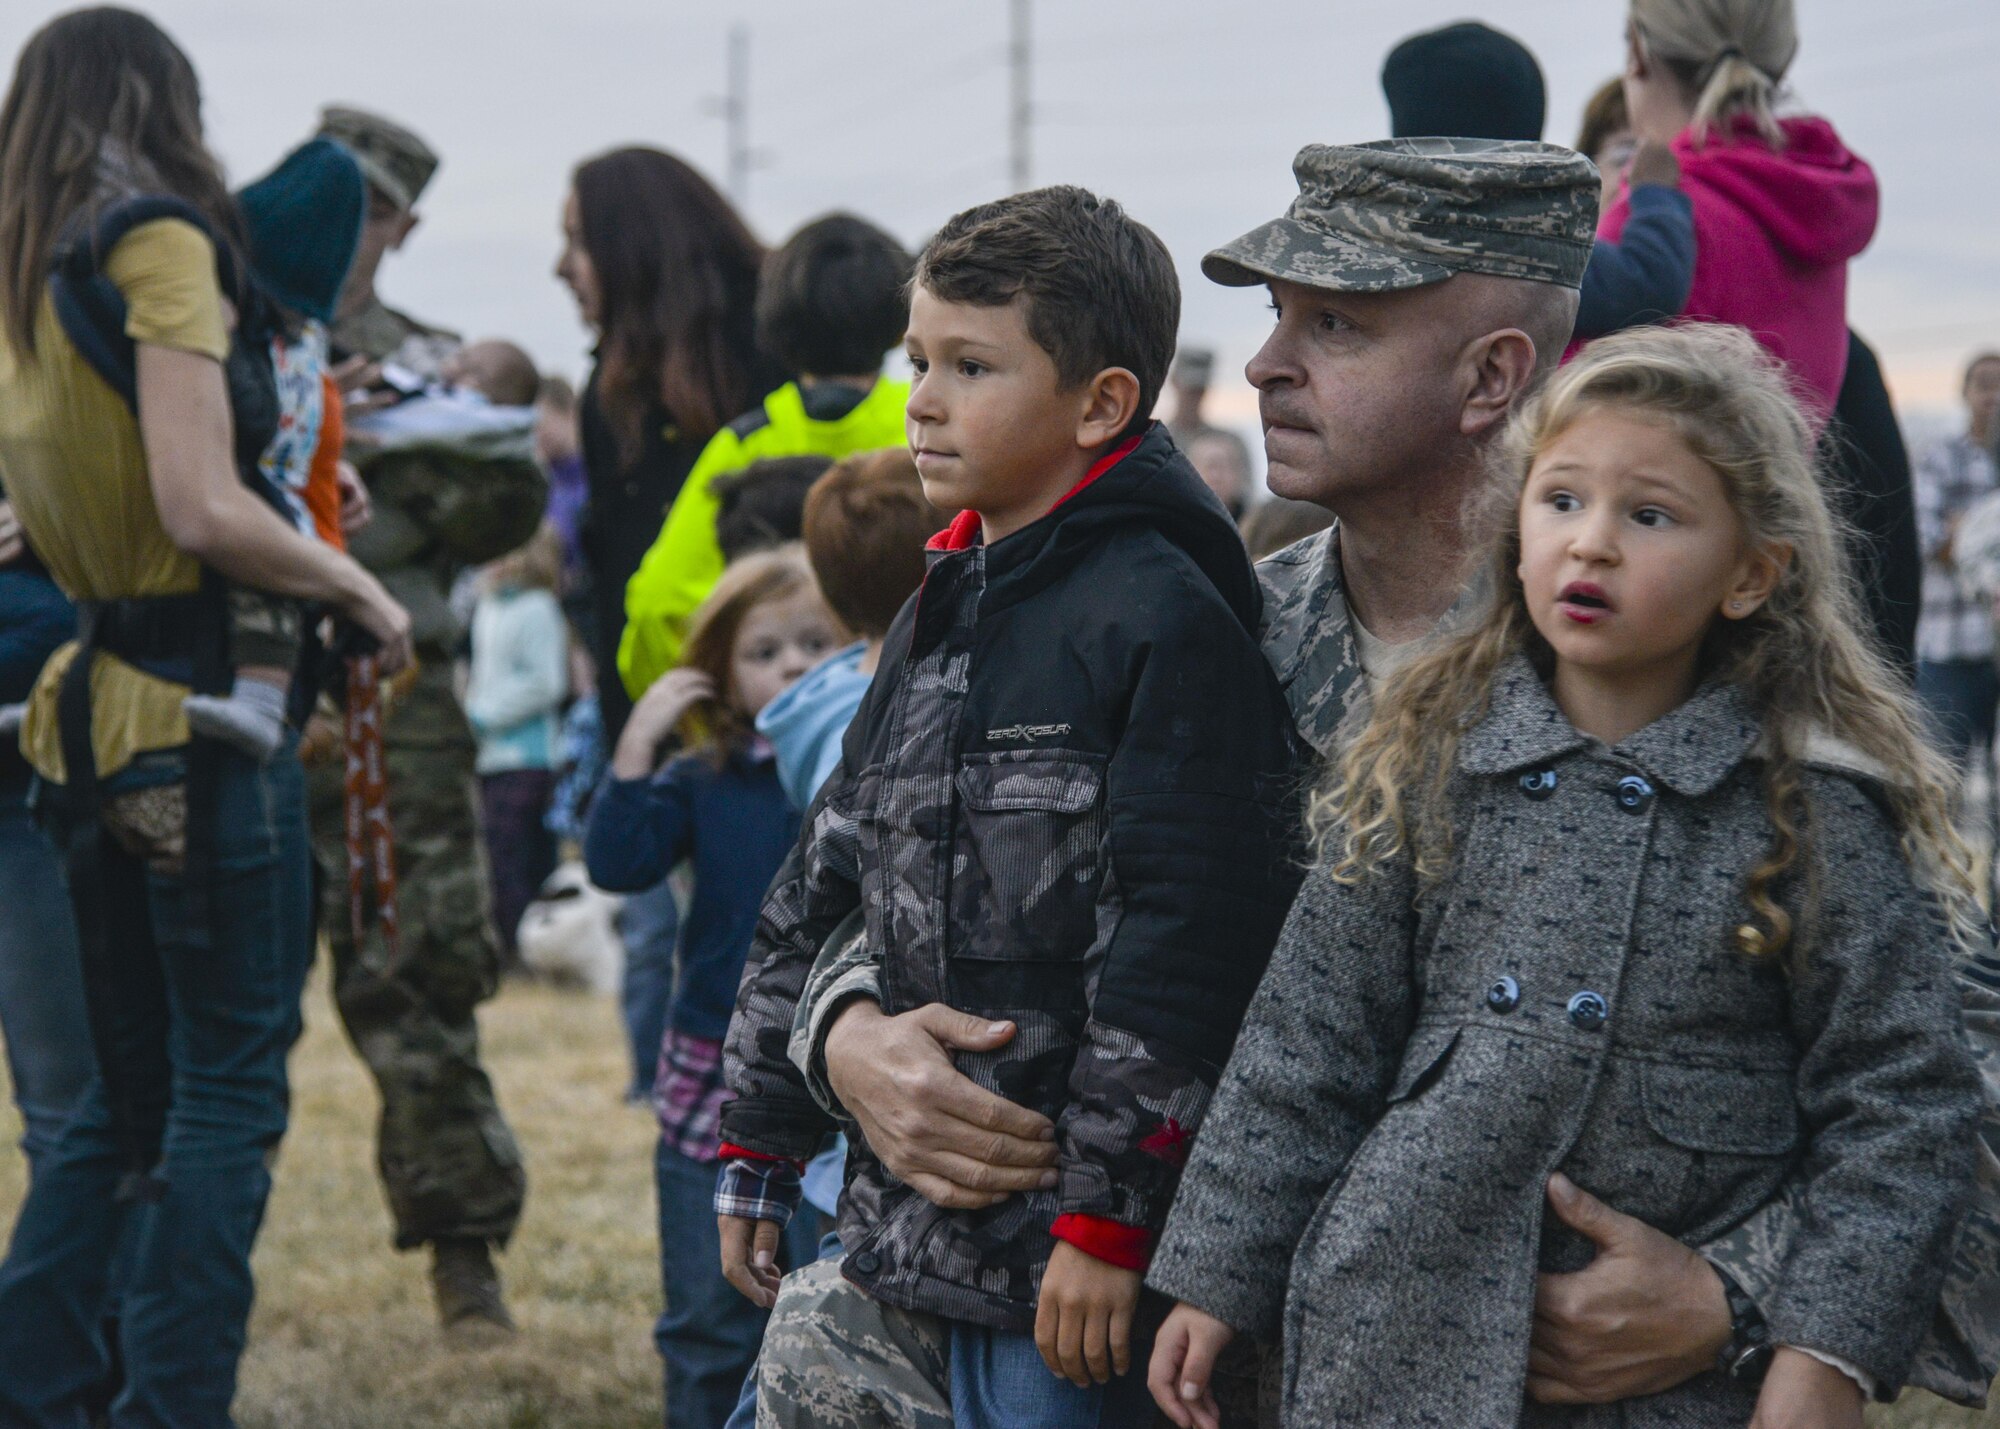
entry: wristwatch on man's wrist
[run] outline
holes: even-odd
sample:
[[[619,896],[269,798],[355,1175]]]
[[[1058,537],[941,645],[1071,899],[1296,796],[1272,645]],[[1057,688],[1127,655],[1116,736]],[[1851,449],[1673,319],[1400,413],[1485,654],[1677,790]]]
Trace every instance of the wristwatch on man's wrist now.
[[[1710,1263],[1723,1288],[1731,1320],[1729,1338],[1718,1355],[1718,1368],[1729,1377],[1740,1382],[1755,1384],[1762,1380],[1775,1351],[1767,1322],[1755,1302],[1724,1269]]]

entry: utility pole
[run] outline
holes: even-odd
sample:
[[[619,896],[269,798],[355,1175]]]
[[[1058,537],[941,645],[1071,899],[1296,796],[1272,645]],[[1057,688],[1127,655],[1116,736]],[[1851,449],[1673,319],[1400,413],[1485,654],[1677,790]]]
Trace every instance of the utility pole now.
[[[722,96],[709,98],[705,106],[709,113],[723,119],[726,127],[726,169],[728,194],[739,210],[746,205],[749,174],[755,160],[748,136],[749,30],[746,25],[739,24],[730,26],[727,39],[726,90]]]
[[[1011,0],[1009,54],[1011,78],[1010,147],[1010,182],[1015,193],[1026,190],[1031,184],[1031,87],[1032,53],[1030,31],[1030,0]]]

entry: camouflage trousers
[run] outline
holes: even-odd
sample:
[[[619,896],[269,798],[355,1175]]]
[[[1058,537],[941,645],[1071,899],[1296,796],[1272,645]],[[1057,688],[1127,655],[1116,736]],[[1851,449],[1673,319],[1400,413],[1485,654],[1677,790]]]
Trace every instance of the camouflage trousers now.
[[[951,1429],[953,1421],[949,1400],[949,1330],[939,1318],[886,1305],[841,1276],[839,1256],[831,1256],[786,1276],[766,1327],[758,1364],[758,1429]]]
[[[843,1277],[836,1254],[786,1276],[767,1325],[757,1366],[758,1392],[757,1429],[951,1429],[950,1380],[951,1330],[937,1317],[886,1305]],[[1213,1381],[1224,1429],[1274,1429],[1278,1423],[1279,1355],[1243,1340],[1224,1353]],[[1171,1426],[1163,1414],[1154,1423]]]
[[[311,771],[312,840],[320,874],[321,922],[332,952],[335,1000],[349,1036],[378,1084],[382,1102],[377,1158],[400,1250],[455,1236],[504,1244],[517,1224],[526,1190],[521,1156],[480,1059],[474,1008],[497,990],[500,962],[490,923],[477,815],[473,739],[451,687],[447,660],[427,666],[390,711],[385,733],[385,757],[401,916],[401,956],[393,961],[374,926],[358,946],[351,931],[340,762]]]

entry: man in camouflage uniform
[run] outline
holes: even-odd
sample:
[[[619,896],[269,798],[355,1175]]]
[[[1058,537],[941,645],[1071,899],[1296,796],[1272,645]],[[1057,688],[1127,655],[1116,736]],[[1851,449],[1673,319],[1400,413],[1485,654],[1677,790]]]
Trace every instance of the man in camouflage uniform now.
[[[452,687],[452,655],[462,633],[447,596],[459,571],[510,551],[533,533],[545,507],[546,483],[530,459],[494,461],[426,447],[361,459],[375,514],[350,549],[410,609],[419,667],[411,684],[391,699],[383,741],[400,903],[401,949],[393,960],[375,928],[357,946],[350,923],[340,763],[313,771],[312,829],[322,888],[322,924],[333,953],[335,999],[351,1038],[376,1079],[383,1100],[377,1155],[400,1249],[431,1245],[433,1286],[446,1330],[512,1329],[490,1248],[505,1245],[518,1220],[526,1186],[521,1156],[480,1061],[474,1008],[497,990],[499,969],[478,835],[473,734]],[[413,207],[439,160],[418,137],[377,115],[329,107],[319,132],[353,151],[368,181],[369,206],[360,249],[331,333],[335,357],[398,365],[428,380],[458,340],[388,307],[373,289],[377,264],[416,227]]]
[[[1460,517],[1508,408],[1560,354],[1575,307],[1563,284],[1562,244],[1587,246],[1595,215],[1573,155],[1551,146],[1460,140],[1412,140],[1343,148],[1309,146],[1296,161],[1300,195],[1287,214],[1207,256],[1203,272],[1227,286],[1267,285],[1279,310],[1278,329],[1247,370],[1262,396],[1272,490],[1334,510],[1336,526],[1271,556],[1257,568],[1266,599],[1260,637],[1302,733],[1324,758],[1335,754],[1344,721],[1365,706],[1369,692],[1467,597],[1437,573],[1461,569],[1466,534]],[[1755,1317],[1754,1303],[1778,1271],[1805,1210],[1786,1196],[1699,1253],[1586,1197],[1560,1212],[1601,1247],[1597,1264],[1578,1275],[1543,1278],[1529,1387],[1553,1402],[1601,1402],[1662,1390],[1710,1366]],[[1956,1246],[1954,1269],[1910,1382],[1966,1403],[1982,1400],[2000,1351],[2000,963],[1979,959],[1962,972],[1967,1035],[1987,1075],[1979,1197]],[[790,1049],[816,1096],[832,1101],[825,1034],[856,997],[880,1001],[870,950],[858,939],[826,947],[801,996]],[[843,1365],[804,1362],[804,1342],[779,1315],[766,1331],[769,1356],[805,1380],[843,1373]],[[1261,1415],[1246,1384],[1217,1382],[1229,1423],[1275,1422],[1275,1355],[1268,1355]],[[933,1035],[877,1023],[870,1057],[884,1069],[901,1061],[893,1040]],[[1021,1160],[993,1153],[989,1134],[978,1144],[942,1148],[1000,1172]],[[1497,350],[1494,337],[1508,326],[1533,340],[1526,368]],[[921,1423],[929,1401],[913,1387],[909,1423]],[[1740,1290],[1732,1308],[1720,1285],[1725,1274]]]

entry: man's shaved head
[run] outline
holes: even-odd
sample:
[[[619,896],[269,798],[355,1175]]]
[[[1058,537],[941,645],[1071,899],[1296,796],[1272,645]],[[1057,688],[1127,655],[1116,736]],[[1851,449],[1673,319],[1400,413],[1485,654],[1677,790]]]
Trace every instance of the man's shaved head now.
[[[1374,499],[1420,499],[1428,483],[1462,481],[1515,402],[1559,361],[1569,338],[1577,301],[1576,291],[1557,284],[1462,272],[1436,284],[1386,293],[1344,293],[1277,280],[1270,284],[1279,325],[1246,371],[1258,389],[1266,430],[1269,486],[1274,493],[1335,509]]]

